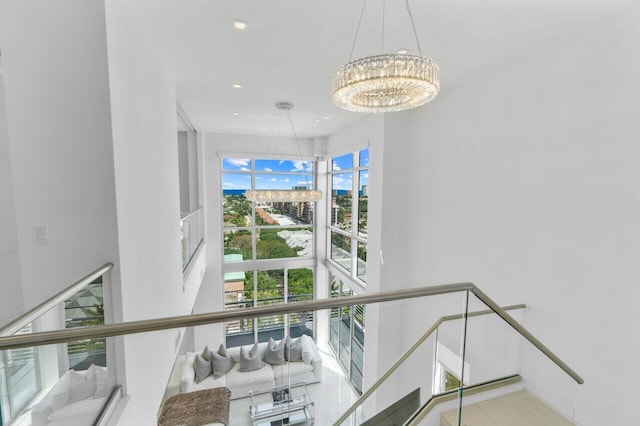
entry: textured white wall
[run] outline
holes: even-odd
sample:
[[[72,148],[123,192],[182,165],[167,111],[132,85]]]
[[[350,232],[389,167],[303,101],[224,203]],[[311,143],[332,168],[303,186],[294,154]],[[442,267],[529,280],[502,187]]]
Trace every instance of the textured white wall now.
[[[399,276],[408,283],[473,281],[500,304],[526,302],[526,324],[531,331],[585,378],[586,384],[580,388],[564,378],[561,371],[523,344],[522,372],[529,388],[569,415],[576,404],[576,421],[583,425],[630,424],[635,421],[633,393],[610,392],[615,386],[615,370],[630,378],[638,377],[640,345],[632,326],[640,322],[637,308],[640,246],[640,192],[639,143],[640,85],[637,78],[640,68],[640,34],[637,29],[638,12],[633,11],[626,16],[606,20],[563,39],[454,91],[444,91],[433,103],[403,115],[388,115],[385,124],[385,147],[394,141],[395,151],[385,150],[385,207],[399,205],[394,214],[400,234],[393,240],[382,240],[385,255],[384,280]],[[393,261],[386,241],[392,241],[398,257]],[[402,190],[389,192],[388,181]],[[389,162],[393,162],[394,175],[390,176]],[[420,265],[404,269],[401,265]]]
[[[6,108],[3,77],[0,73],[0,272],[1,270],[0,286],[3,296],[0,301],[0,324],[5,324],[23,311],[23,300],[18,248],[13,185],[11,173],[10,149],[6,113]]]

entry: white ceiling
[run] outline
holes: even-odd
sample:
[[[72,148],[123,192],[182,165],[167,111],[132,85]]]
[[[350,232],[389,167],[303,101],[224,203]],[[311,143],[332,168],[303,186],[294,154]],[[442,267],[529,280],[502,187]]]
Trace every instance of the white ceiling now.
[[[126,0],[122,5],[175,74],[179,102],[197,130],[222,133],[271,134],[275,121],[275,101],[288,101],[296,104],[292,114],[297,130],[307,137],[328,135],[363,115],[340,110],[332,104],[329,91],[332,75],[336,69],[348,60],[362,4],[362,0]],[[593,24],[623,10],[634,2],[623,0],[409,0],[412,10],[423,54],[437,60],[441,70],[441,96],[463,82],[553,42],[558,37],[578,31],[580,27]],[[402,47],[417,52],[404,0],[387,0],[386,4],[384,52],[392,52]],[[369,0],[355,48],[354,58],[381,53],[383,0]],[[233,18],[248,22],[248,30],[238,31],[231,27]],[[243,83],[243,89],[231,88],[234,82]]]

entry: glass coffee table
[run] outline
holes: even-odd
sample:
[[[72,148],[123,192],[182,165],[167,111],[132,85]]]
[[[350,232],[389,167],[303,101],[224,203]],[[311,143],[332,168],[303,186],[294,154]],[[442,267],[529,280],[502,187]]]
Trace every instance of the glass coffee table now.
[[[251,399],[250,414],[252,425],[257,426],[298,425],[312,425],[314,422],[314,404],[311,400],[305,382],[288,386],[284,386],[263,390],[249,392]]]

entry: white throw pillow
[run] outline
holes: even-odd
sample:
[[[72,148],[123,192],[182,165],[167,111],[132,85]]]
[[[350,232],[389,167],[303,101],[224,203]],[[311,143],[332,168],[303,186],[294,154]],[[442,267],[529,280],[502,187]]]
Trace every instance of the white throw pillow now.
[[[96,376],[89,377],[89,374],[70,370],[69,372],[69,401],[80,401],[94,396],[96,391]]]
[[[53,411],[58,410],[64,406],[68,402],[69,398],[69,376],[68,372],[61,377],[51,390],[47,396],[49,405]]]
[[[96,388],[95,397],[103,397],[108,395],[109,391],[108,375],[108,371],[106,367],[98,366],[93,364],[88,368],[88,373],[89,377],[96,377]]]
[[[183,365],[181,375],[180,384],[180,388],[182,392],[189,392],[194,383],[195,375],[194,365],[195,355],[194,353],[187,353]]]
[[[301,353],[303,362],[309,365],[313,359],[314,353],[313,347],[315,344],[310,336],[303,335],[300,337],[302,345],[302,349]]]

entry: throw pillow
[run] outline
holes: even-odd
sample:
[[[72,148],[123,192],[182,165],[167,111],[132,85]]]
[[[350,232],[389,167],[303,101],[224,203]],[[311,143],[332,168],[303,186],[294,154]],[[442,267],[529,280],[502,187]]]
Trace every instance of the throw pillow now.
[[[280,342],[276,343],[273,338],[270,338],[267,344],[263,358],[264,362],[274,365],[280,365],[284,363],[285,340],[281,340]]]
[[[290,362],[295,362],[302,361],[302,342],[301,338],[292,339],[289,337],[287,337],[285,356],[286,360]]]
[[[208,347],[206,345],[202,353],[201,354],[202,358],[207,361],[211,361],[211,352]]]
[[[104,397],[108,395],[109,391],[108,376],[108,372],[106,367],[98,366],[92,363],[88,370],[89,376],[96,376],[96,390],[95,397]]]
[[[69,376],[69,401],[80,401],[94,396],[96,391],[96,380],[95,376],[89,378],[86,373],[81,373],[77,371],[71,370],[68,372]]]
[[[221,344],[217,352],[211,352],[211,361],[214,378],[217,379],[225,375],[228,371],[232,369],[235,364],[234,360],[228,353],[224,345]]]
[[[61,409],[68,402],[69,398],[69,374],[65,373],[57,382],[54,386],[50,392],[48,397],[49,401],[49,405],[53,411]]]
[[[241,367],[239,371],[248,372],[261,369],[264,365],[261,359],[259,350],[257,342],[248,352],[245,347],[241,347],[240,356],[240,361]]]
[[[311,364],[314,354],[314,347],[315,345],[311,337],[305,335],[300,336],[301,344],[301,353],[302,361],[307,364]]]
[[[205,380],[212,372],[212,363],[204,358],[201,354],[196,354],[194,361],[195,378],[194,380],[197,384]]]

